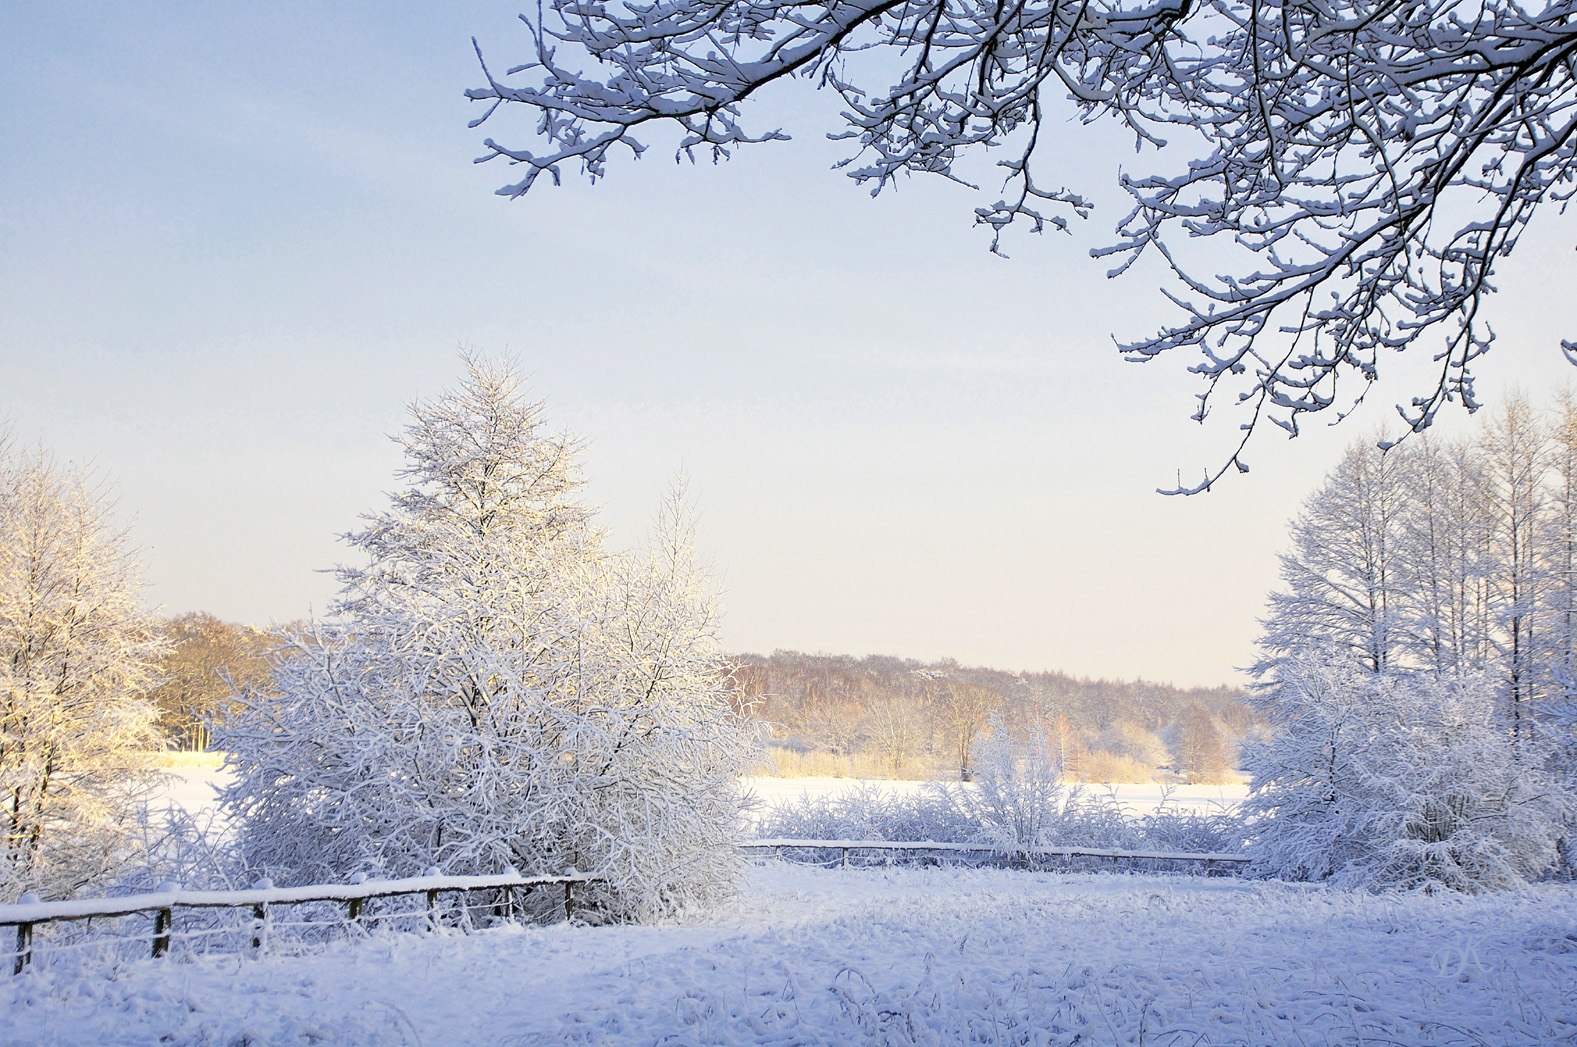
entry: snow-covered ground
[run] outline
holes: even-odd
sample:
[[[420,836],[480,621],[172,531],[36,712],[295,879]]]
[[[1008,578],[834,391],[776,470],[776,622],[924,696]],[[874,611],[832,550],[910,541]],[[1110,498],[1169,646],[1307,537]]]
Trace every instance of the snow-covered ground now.
[[[8,1047],[87,1045],[351,1045],[722,1044],[1250,1044],[1577,1044],[1577,889],[1553,886],[1488,897],[1377,896],[1305,887],[1193,877],[1065,876],[984,869],[826,869],[770,863],[756,868],[735,908],[709,918],[664,926],[551,926],[477,933],[379,937],[297,957],[143,960],[75,978],[58,968],[0,980],[0,1041]]]
[[[179,767],[165,768],[162,773],[165,777],[150,803],[151,808],[159,809],[169,806],[179,806],[195,816],[217,808],[215,790],[228,784],[233,778],[229,772],[217,768],[197,766]]]
[[[1207,813],[1239,802],[1248,794],[1246,785],[1164,787],[1157,785],[1120,784],[1113,786],[1088,786],[1091,792],[1100,794],[1111,788],[1121,803],[1138,815],[1152,810],[1165,798],[1173,808]],[[898,794],[910,794],[919,791],[925,783],[914,781],[865,781],[843,778],[775,778],[760,777],[744,779],[745,786],[760,800],[759,814],[775,806],[794,803],[809,797],[834,797],[864,787],[872,787]],[[170,777],[154,802],[155,809],[174,803],[196,815],[213,806],[214,787],[227,783],[229,776],[222,770],[200,767],[176,767],[166,772]]]

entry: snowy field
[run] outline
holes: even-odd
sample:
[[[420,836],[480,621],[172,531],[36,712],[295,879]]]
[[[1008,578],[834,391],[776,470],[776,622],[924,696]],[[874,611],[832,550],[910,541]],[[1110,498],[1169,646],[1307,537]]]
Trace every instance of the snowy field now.
[[[917,793],[925,783],[914,781],[865,781],[843,778],[763,778],[745,778],[745,785],[759,800],[758,816],[777,806],[795,803],[807,798],[835,797],[867,786],[898,794]],[[1142,814],[1154,809],[1164,798],[1172,808],[1208,813],[1240,802],[1247,794],[1247,785],[1205,786],[1175,786],[1168,790],[1158,785],[1121,784],[1110,787],[1121,803],[1135,814]],[[157,809],[174,803],[197,815],[213,806],[213,788],[229,780],[225,772],[201,767],[186,767],[167,770],[169,776],[152,805]],[[1089,786],[1086,790],[1094,795],[1103,795],[1108,786]]]
[[[1376,896],[1227,879],[1036,874],[984,869],[828,869],[770,863],[756,868],[734,909],[707,919],[665,926],[550,926],[477,933],[377,937],[298,957],[139,961],[76,978],[58,968],[0,980],[0,1041],[8,1047],[157,1044],[224,1047],[325,1044],[514,1047],[542,1044],[789,1044],[1284,1045],[1524,1045],[1577,1043],[1577,890],[1558,886],[1487,897]]]

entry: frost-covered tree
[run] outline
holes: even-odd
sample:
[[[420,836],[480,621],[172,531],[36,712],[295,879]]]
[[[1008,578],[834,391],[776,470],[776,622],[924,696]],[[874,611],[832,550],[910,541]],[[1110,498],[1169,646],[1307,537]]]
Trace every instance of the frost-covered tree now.
[[[742,797],[736,780],[750,754],[750,734],[732,708],[714,635],[717,610],[705,572],[696,562],[692,521],[679,494],[662,511],[646,550],[611,554],[582,499],[576,442],[547,431],[540,404],[527,400],[513,371],[469,358],[461,387],[413,408],[402,438],[411,486],[346,540],[366,557],[365,565],[338,568],[342,589],[329,621],[287,639],[294,655],[278,662],[271,691],[250,690],[220,737],[238,777],[224,799],[241,820],[245,859],[283,879],[414,874],[436,865],[449,872],[588,872],[606,882],[605,912],[638,918],[714,900],[735,883]]]
[[[1577,0],[1489,0],[1467,7],[1436,0],[1193,0],[994,3],[981,0],[828,0],[824,2],[657,0],[646,5],[553,0],[521,18],[531,37],[521,62],[505,72],[483,62],[484,83],[466,94],[488,106],[473,127],[520,108],[530,121],[484,140],[485,157],[520,166],[521,176],[497,192],[516,197],[570,165],[595,180],[617,154],[640,156],[659,129],[672,129],[679,152],[725,156],[734,148],[785,137],[772,125],[750,126],[748,111],[774,82],[808,79],[835,95],[834,137],[851,142],[848,174],[881,190],[901,175],[930,174],[966,183],[993,177],[981,154],[1000,148],[1001,197],[984,196],[974,218],[997,234],[1021,219],[1035,231],[1089,214],[1090,200],[1049,171],[1081,147],[1069,117],[1112,120],[1158,153],[1151,169],[1120,177],[1133,206],[1099,256],[1115,257],[1118,275],[1149,251],[1173,271],[1177,318],[1153,335],[1122,344],[1128,358],[1145,361],[1176,350],[1201,355],[1192,368],[1206,383],[1196,415],[1201,421],[1222,387],[1246,412],[1244,443],[1266,419],[1295,433],[1303,414],[1350,406],[1376,380],[1386,354],[1423,342],[1439,361],[1432,380],[1401,410],[1410,427],[1425,427],[1445,401],[1475,405],[1469,366],[1492,342],[1482,312],[1495,263],[1511,251],[1539,205],[1569,199],[1577,158]],[[1242,446],[1221,469],[1244,468]]]
[[[1550,430],[1549,512],[1545,522],[1545,583],[1542,593],[1548,627],[1549,669],[1558,693],[1569,696],[1577,693],[1577,397],[1568,389],[1558,397]]]
[[[1546,537],[1544,476],[1547,464],[1547,428],[1521,394],[1510,397],[1495,413],[1482,440],[1486,502],[1489,510],[1492,602],[1491,635],[1504,676],[1505,718],[1518,742],[1531,731],[1530,704],[1540,689],[1539,645],[1544,639],[1539,623],[1540,587],[1544,570],[1542,540]]]
[[[1400,555],[1409,562],[1413,584],[1410,593],[1410,661],[1438,674],[1481,671],[1491,664],[1491,617],[1494,558],[1491,540],[1492,527],[1482,461],[1477,445],[1468,441],[1438,441],[1426,435],[1411,445],[1413,460],[1408,484]]]
[[[126,532],[116,524],[110,491],[84,471],[61,466],[44,450],[15,454],[0,436],[0,804],[0,900],[10,900],[26,889],[48,896],[67,896],[109,877],[128,856],[143,788],[149,783],[149,751],[157,747],[153,705],[145,698],[162,648],[151,620],[140,607],[140,568]]]
[[[1408,597],[1414,584],[1409,564],[1402,554],[1403,514],[1408,504],[1406,452],[1400,447],[1381,449],[1368,441],[1352,445],[1318,490],[1308,498],[1290,526],[1291,550],[1281,556],[1281,574],[1286,590],[1272,594],[1261,645],[1273,659],[1305,647],[1311,637],[1353,651],[1368,672],[1386,672],[1407,645]]]
[[[1557,848],[1573,806],[1569,789],[1521,753],[1496,710],[1496,682],[1481,674],[1439,677],[1428,673],[1374,673],[1349,650],[1313,648],[1282,659],[1253,699],[1273,726],[1270,740],[1245,745],[1244,761],[1254,780],[1244,811],[1252,820],[1254,868],[1262,874],[1358,887],[1479,891],[1516,887],[1542,875],[1559,860]]]

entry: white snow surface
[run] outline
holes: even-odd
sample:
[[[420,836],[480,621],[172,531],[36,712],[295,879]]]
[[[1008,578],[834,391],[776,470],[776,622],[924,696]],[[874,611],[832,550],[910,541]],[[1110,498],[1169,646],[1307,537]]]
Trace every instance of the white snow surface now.
[[[757,817],[763,816],[772,808],[814,798],[833,798],[865,788],[874,788],[900,795],[917,794],[927,783],[907,780],[869,780],[823,777],[795,778],[755,777],[742,779],[743,786],[758,798]],[[1174,809],[1212,814],[1242,801],[1247,795],[1247,785],[1187,785],[1166,787],[1154,784],[1119,784],[1110,786],[1092,785],[1084,787],[1093,795],[1102,795],[1110,788],[1120,802],[1137,815],[1150,812],[1164,800]],[[229,784],[233,777],[227,770],[192,767],[173,769],[163,772],[168,776],[149,805],[155,811],[175,805],[198,817],[216,811],[216,790]]]
[[[508,1047],[542,1044],[1150,1044],[1577,1044],[1577,888],[1552,886],[1487,896],[1376,895],[1304,886],[1191,877],[1039,874],[978,868],[823,869],[770,862],[755,867],[737,903],[722,913],[661,926],[552,925],[474,933],[380,935],[296,956],[144,960],[78,973],[61,964],[0,981],[0,1041],[8,1047],[87,1045],[478,1045]]]
[[[178,807],[195,816],[211,811],[217,811],[217,791],[229,785],[233,780],[233,774],[226,769],[195,766],[169,768],[160,772],[163,777],[149,804],[151,810],[157,811],[172,807]]]

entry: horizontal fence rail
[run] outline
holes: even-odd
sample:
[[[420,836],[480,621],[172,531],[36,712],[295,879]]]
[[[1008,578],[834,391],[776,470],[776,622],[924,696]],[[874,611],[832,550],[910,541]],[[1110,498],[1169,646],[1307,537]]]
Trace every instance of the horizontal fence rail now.
[[[515,892],[540,887],[561,886],[563,915],[568,920],[574,913],[574,886],[596,882],[583,875],[533,876],[497,874],[470,876],[433,875],[391,880],[365,880],[344,884],[276,888],[266,881],[251,889],[224,891],[189,890],[173,884],[156,892],[116,897],[39,901],[25,897],[18,903],[0,906],[0,927],[14,927],[16,947],[12,974],[20,974],[32,960],[34,929],[42,924],[150,914],[153,918],[150,954],[156,958],[168,953],[176,909],[252,909],[251,944],[254,953],[262,950],[271,907],[315,903],[344,903],[350,924],[360,924],[368,900],[425,895],[427,912],[435,913],[440,895],[484,891],[502,891],[504,907],[514,909]]]
[[[890,854],[911,854],[925,856],[952,853],[967,856],[1019,859],[1028,858],[1079,858],[1110,859],[1114,864],[1123,861],[1201,862],[1207,875],[1215,871],[1217,865],[1228,867],[1246,865],[1251,859],[1241,854],[1119,850],[1115,849],[1048,847],[1024,848],[1001,848],[983,844],[929,841],[841,840],[788,839],[756,839],[741,845],[748,851],[768,851],[781,858],[785,850],[828,850],[841,852],[841,864],[847,866],[850,853],[886,852]]]

